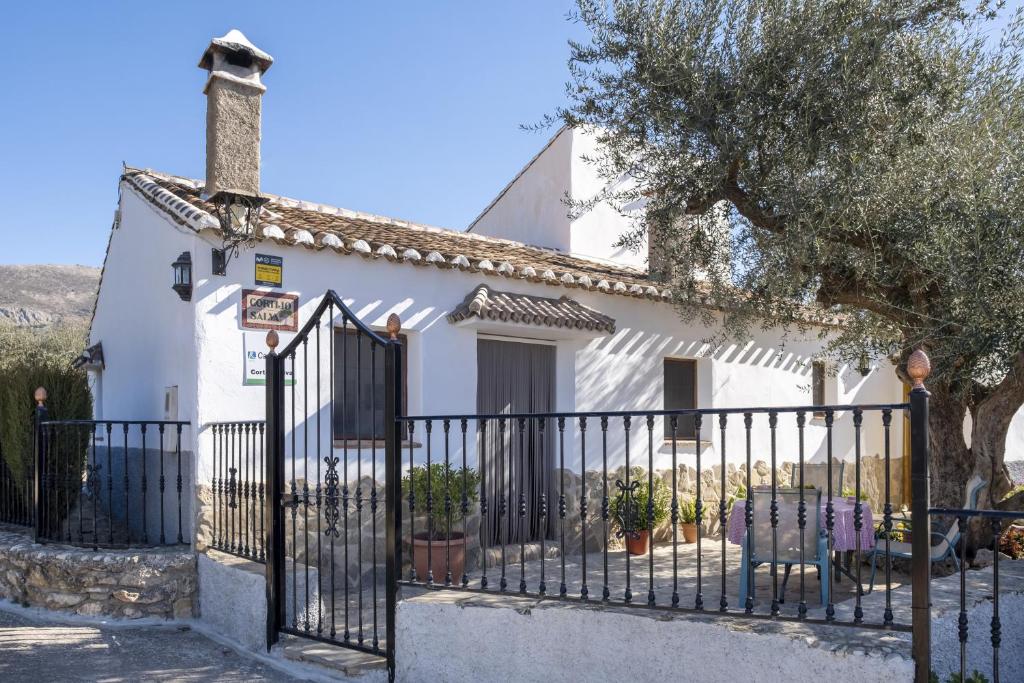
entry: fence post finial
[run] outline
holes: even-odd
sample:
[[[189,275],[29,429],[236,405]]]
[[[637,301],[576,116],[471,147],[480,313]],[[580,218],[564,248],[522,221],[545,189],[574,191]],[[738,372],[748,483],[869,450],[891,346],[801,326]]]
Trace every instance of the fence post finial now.
[[[397,340],[401,327],[401,319],[397,314],[393,313],[387,317],[386,327],[390,340]]]
[[[44,387],[40,386],[35,390],[34,395],[34,399],[39,407],[43,407],[48,397],[48,392]]]
[[[907,373],[913,383],[912,389],[916,391],[925,389],[924,380],[930,375],[931,369],[931,364],[928,355],[921,348],[917,348],[909,357],[907,363]]]
[[[279,336],[277,330],[269,330],[266,336],[266,343],[269,348],[271,352],[274,352],[279,343]]]

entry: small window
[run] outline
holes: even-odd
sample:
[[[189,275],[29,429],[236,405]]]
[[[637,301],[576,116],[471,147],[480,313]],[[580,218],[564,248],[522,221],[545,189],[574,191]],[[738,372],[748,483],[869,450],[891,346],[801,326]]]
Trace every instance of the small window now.
[[[340,440],[383,440],[385,436],[384,414],[385,398],[385,349],[371,341],[370,337],[351,328],[345,329],[337,328],[335,332],[334,359],[334,438]],[[406,337],[400,334],[402,361],[402,382],[404,387],[406,379]],[[405,412],[405,398],[407,392],[403,390],[403,412]]]
[[[696,381],[696,360],[665,359],[663,376],[664,390],[664,410],[693,409],[697,407]],[[676,437],[686,439],[696,439],[695,422],[693,415],[679,416],[677,423]],[[671,419],[666,417],[664,421],[664,437],[670,440],[673,436]]]
[[[824,361],[814,361],[812,365],[812,406],[822,406],[826,405],[825,390],[825,365]],[[814,417],[824,417],[824,411],[814,411]]]

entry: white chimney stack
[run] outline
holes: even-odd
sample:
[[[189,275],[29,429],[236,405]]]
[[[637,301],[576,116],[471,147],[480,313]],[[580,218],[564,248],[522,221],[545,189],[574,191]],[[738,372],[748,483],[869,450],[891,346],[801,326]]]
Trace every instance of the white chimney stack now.
[[[213,39],[200,60],[199,67],[211,72],[203,90],[207,97],[206,148],[206,173],[205,196],[215,198],[220,194],[254,198],[259,198],[261,118],[261,98],[266,89],[260,77],[273,63],[272,57],[252,44],[240,31],[233,29],[223,36]]]

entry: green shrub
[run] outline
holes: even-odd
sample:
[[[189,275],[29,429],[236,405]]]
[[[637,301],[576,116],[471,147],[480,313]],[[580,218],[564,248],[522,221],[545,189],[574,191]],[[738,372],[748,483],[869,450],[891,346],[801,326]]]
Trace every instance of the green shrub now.
[[[741,484],[737,488],[729,497],[727,501],[727,507],[729,512],[731,512],[733,505],[738,501],[747,499],[747,491],[745,486]]]
[[[453,529],[457,530],[463,519],[463,514],[461,505],[463,492],[463,477],[465,477],[466,497],[471,504],[477,501],[480,481],[479,475],[473,468],[454,468],[449,465],[435,463],[430,465],[429,474],[426,466],[415,466],[402,480],[402,494],[407,500],[411,486],[414,496],[414,513],[420,515],[427,514],[427,486],[429,481],[432,503],[431,518],[433,522],[433,534],[430,540],[442,540],[447,539]],[[451,499],[450,514],[445,510],[446,494]]]
[[[647,529],[652,526],[648,520],[647,511],[649,497],[653,503],[653,526],[659,526],[668,518],[671,495],[669,488],[661,478],[656,475],[653,479],[653,495],[650,495],[647,473],[640,467],[634,467],[630,469],[630,482],[637,482],[636,488],[631,496],[635,502],[637,517],[634,523],[638,529]],[[625,501],[625,496],[620,493],[610,502],[610,514],[615,526],[619,527],[620,511],[621,507]]]
[[[679,518],[681,523],[686,524],[694,524],[696,521],[696,500],[688,496],[683,498],[679,502]]]
[[[843,487],[841,493],[841,497],[848,498],[855,497],[856,493],[855,488],[851,487]],[[860,496],[860,500],[865,501],[869,499],[867,494],[862,490]]]
[[[27,493],[24,489],[32,470],[33,443],[34,391],[41,386],[48,392],[47,406],[50,419],[91,419],[92,403],[85,372],[71,368],[71,362],[84,346],[84,336],[80,328],[60,326],[41,331],[7,325],[0,325],[0,347],[5,351],[0,357],[0,454],[23,495]],[[84,463],[85,454],[84,438],[81,447],[75,446],[72,452],[80,451]]]

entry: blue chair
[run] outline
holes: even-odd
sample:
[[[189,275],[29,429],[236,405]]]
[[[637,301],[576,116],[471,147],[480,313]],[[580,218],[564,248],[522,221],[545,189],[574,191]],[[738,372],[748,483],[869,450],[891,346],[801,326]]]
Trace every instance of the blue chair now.
[[[751,543],[744,537],[739,592],[739,604],[744,604],[749,590],[751,596],[755,595],[755,588],[748,583],[754,571],[759,565],[772,563],[772,529],[770,515],[772,495],[770,490],[757,489],[752,492],[753,514],[752,527],[745,533],[752,534]],[[778,519],[776,534],[777,551],[774,561],[785,569],[787,577],[792,567],[801,565],[800,536],[798,518],[801,490],[793,488],[777,489]],[[828,550],[826,534],[820,523],[820,490],[807,488],[803,490],[806,509],[803,561],[804,566],[816,567],[820,585],[820,597],[822,606],[828,604],[830,588],[828,581],[821,578],[827,576]],[[780,602],[784,602],[786,580],[781,589]]]
[[[938,539],[938,543],[930,547],[930,560],[932,564],[952,559],[956,572],[960,569],[956,548],[961,536],[961,530],[959,526],[959,520],[954,520],[945,534],[938,532],[931,532],[932,540]],[[976,509],[981,491],[987,482],[976,475],[970,479],[965,488],[965,498],[964,507],[968,509]],[[878,558],[886,558],[886,550],[884,538],[876,539],[876,545],[868,556],[872,568],[868,593],[873,591],[878,564]],[[888,556],[892,558],[912,559],[912,544],[907,542],[890,540]]]

